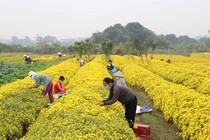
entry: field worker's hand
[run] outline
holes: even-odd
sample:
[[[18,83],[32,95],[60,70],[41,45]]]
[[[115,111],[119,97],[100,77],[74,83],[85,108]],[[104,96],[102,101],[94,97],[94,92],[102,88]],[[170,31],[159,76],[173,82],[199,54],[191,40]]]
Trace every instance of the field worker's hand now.
[[[45,96],[46,95],[46,91],[42,90],[42,94]]]
[[[104,104],[104,102],[99,102],[98,104],[99,106],[103,106]]]

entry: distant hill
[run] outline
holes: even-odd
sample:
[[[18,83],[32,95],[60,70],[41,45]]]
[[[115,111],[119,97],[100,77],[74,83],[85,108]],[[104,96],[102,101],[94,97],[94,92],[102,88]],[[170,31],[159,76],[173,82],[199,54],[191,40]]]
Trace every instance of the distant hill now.
[[[62,39],[58,41],[62,44],[61,45],[65,46],[69,46],[74,44],[75,42],[79,42],[86,39],[87,38],[80,38],[74,39],[76,38],[72,38],[68,39]]]
[[[181,36],[177,37],[173,34],[168,34],[170,35],[166,35],[165,38],[165,39],[169,41],[173,44],[182,44],[180,43],[188,44],[192,44],[197,42],[197,40],[193,38],[191,38],[185,35],[186,36]]]
[[[95,43],[100,43],[104,40],[106,39],[110,39],[114,45],[116,45],[120,43],[128,42],[130,41],[139,40],[142,42],[146,40],[156,39],[156,35],[150,30],[141,25],[140,23],[136,22],[131,22],[133,23],[129,23],[125,26],[120,25],[122,24],[116,24],[107,28],[102,32],[93,33],[91,40]]]
[[[196,36],[195,39],[200,40],[198,39],[205,38],[210,38],[210,36],[206,35],[205,36],[199,35],[201,36]]]
[[[91,37],[92,41],[97,44],[101,43],[104,39],[110,39],[114,45],[117,45],[121,43],[127,42],[131,42],[135,40],[138,40],[142,42],[149,40],[156,40],[162,43],[163,41],[167,41],[171,44],[182,44],[182,43],[186,44],[191,43],[189,44],[196,43],[197,41],[197,40],[193,38],[188,37],[187,35],[178,37],[175,37],[177,36],[173,34],[165,35],[156,35],[154,32],[137,22],[131,22],[133,23],[129,23],[125,26],[120,25],[122,24],[116,24],[107,28],[102,32],[93,33],[93,34]]]
[[[29,46],[36,46],[36,40],[32,40],[28,37],[24,38],[19,38],[15,36],[14,36],[10,39],[4,39],[0,38],[0,43],[6,44],[9,45],[20,45],[24,47]],[[87,39],[85,38],[70,38],[68,39],[64,39],[58,40],[61,44],[63,46],[69,46],[75,43],[76,42],[81,41]],[[44,39],[42,40],[44,40],[49,44],[50,44],[54,41],[57,41],[57,38],[53,36],[47,35],[49,36],[42,37],[40,37]]]

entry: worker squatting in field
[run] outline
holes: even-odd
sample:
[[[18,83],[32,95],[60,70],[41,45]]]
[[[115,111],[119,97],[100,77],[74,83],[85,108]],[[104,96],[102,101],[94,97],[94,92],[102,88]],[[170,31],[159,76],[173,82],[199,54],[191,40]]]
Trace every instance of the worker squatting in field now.
[[[64,76],[60,76],[58,82],[55,84],[54,89],[55,94],[65,94],[66,93],[66,89],[64,87],[63,89],[62,83],[63,83],[65,79]]]

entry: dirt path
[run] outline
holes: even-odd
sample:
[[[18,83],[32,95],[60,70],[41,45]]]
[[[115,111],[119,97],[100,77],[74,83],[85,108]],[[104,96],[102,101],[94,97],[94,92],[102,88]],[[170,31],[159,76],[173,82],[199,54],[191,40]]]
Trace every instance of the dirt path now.
[[[136,115],[135,122],[135,123],[139,124],[143,124],[150,125],[151,134],[150,136],[150,140],[182,140],[182,138],[177,134],[180,132],[176,127],[175,128],[171,122],[166,122],[164,119],[163,113],[160,111],[155,109],[153,103],[147,95],[144,90],[138,88],[130,87],[130,88],[137,97],[139,106],[148,106],[153,109],[153,111],[149,113],[145,113]]]

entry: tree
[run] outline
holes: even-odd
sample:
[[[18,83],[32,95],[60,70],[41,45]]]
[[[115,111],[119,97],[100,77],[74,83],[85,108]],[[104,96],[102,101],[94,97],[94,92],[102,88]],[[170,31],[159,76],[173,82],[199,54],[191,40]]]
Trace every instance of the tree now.
[[[41,36],[37,35],[36,39],[36,43],[38,47],[38,52],[43,53],[48,53],[48,44],[47,43]]]
[[[177,44],[178,42],[178,37],[177,39],[176,35],[172,34],[169,34],[165,36],[165,40],[166,39],[172,43],[173,44]],[[164,37],[163,35],[162,37]]]
[[[121,43],[130,42],[134,42],[132,41],[138,40],[142,42],[146,41],[147,40],[151,40],[156,38],[156,36],[153,32],[148,29],[144,27],[139,23],[137,22],[132,22],[134,23],[129,23],[125,26],[123,26],[120,24],[116,24],[107,28],[102,32],[98,32],[93,34],[91,38],[91,41],[92,39],[93,43],[97,43],[97,44],[102,42],[106,39],[109,39],[112,43],[114,45],[118,45]]]
[[[93,33],[93,34],[90,40],[96,44],[100,44],[105,38],[105,34],[101,32],[96,32],[98,33]]]
[[[54,53],[55,55],[55,47],[53,45],[49,45],[48,48],[50,54]]]
[[[25,39],[25,46],[30,46],[31,42],[30,38],[26,36]]]
[[[113,54],[121,55],[126,54],[125,47],[124,49],[125,44],[119,44],[118,46],[114,46],[113,49]]]
[[[20,41],[19,40],[16,36],[12,36],[11,41],[12,39],[12,44],[18,45],[16,44],[20,45]]]
[[[101,46],[101,50],[103,54],[104,53],[107,59],[108,57],[109,59],[110,54],[112,53],[113,45],[111,41],[107,39],[106,39],[102,42]]]
[[[144,51],[145,47],[144,49],[144,44],[142,44],[139,40],[135,40],[133,44],[134,45],[134,49],[137,51],[137,55],[138,55],[140,59],[141,57],[142,62],[144,63],[143,57]]]
[[[141,42],[143,42],[147,40],[154,39],[156,38],[155,34],[151,31],[148,29],[144,27],[139,23],[138,22],[134,22],[132,23],[128,23],[125,28],[126,28],[127,35],[130,37],[130,41],[134,41],[139,40]]]
[[[121,24],[116,24],[113,26],[111,26],[104,30],[105,37],[110,40],[112,40],[112,42],[115,46],[116,45],[120,43],[125,43],[127,41],[126,30]]]
[[[57,41],[56,37],[48,35],[44,37],[44,41],[45,40],[47,44],[52,44],[52,43]]]
[[[84,54],[84,45],[83,41],[79,42],[75,42],[74,46],[73,47],[77,53],[80,59],[81,59],[83,54]]]
[[[51,45],[54,50],[54,53],[61,51],[60,48],[61,50],[61,45],[59,41],[58,40],[54,40],[56,41],[53,41]]]
[[[147,41],[147,46],[151,51],[151,58],[152,60],[153,56],[155,50],[157,46],[157,41],[153,40],[149,40],[151,41]],[[147,57],[147,56],[146,55],[146,57]]]
[[[87,38],[84,42],[83,40],[84,50],[84,54],[87,54],[89,62],[91,60],[91,56],[94,52],[94,46],[92,42],[88,39]]]
[[[132,42],[128,42],[124,43],[122,47],[123,49],[123,54],[128,54],[130,58],[134,59],[132,54],[134,53],[135,48],[134,47],[134,43]]]
[[[144,42],[143,47],[143,54],[145,55],[147,63],[151,63],[150,62],[148,59],[148,55],[150,50],[151,52],[151,59],[153,59],[153,54],[157,46],[157,42],[153,40],[149,40],[149,41]]]
[[[68,47],[69,52],[72,53],[76,52],[80,59],[83,57],[81,56],[86,54],[89,60],[91,60],[91,56],[94,52],[94,46],[92,42],[91,43],[90,39],[86,39],[85,41],[75,42],[74,45]]]

